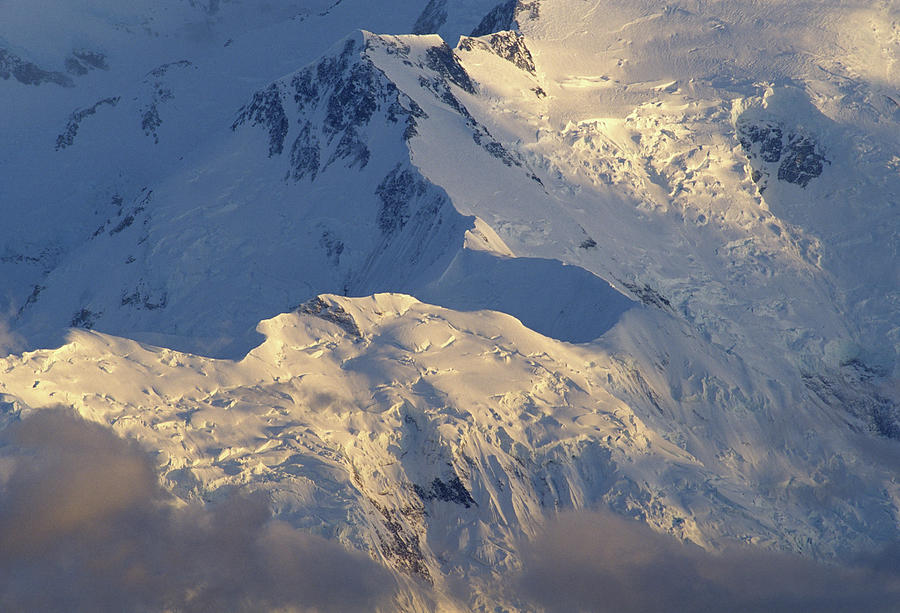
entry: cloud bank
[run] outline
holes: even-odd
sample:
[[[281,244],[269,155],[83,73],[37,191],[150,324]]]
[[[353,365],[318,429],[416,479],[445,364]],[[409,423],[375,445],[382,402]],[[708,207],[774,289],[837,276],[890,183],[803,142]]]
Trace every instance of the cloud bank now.
[[[654,532],[641,523],[604,513],[571,513],[551,523],[542,534],[524,548],[525,569],[517,583],[521,594],[550,613],[582,611],[620,613],[653,613],[671,611],[750,613],[845,613],[897,611],[900,600],[900,549],[894,547],[848,567],[826,566],[792,555],[740,548],[714,554]]]
[[[70,412],[45,410],[0,431],[0,611],[256,611],[371,611],[381,606],[390,611],[397,584],[389,572],[364,556],[273,520],[262,496],[235,496],[214,505],[176,505],[160,487],[151,460],[132,442],[119,438],[108,428],[82,420]],[[564,513],[523,549],[524,571],[512,582],[520,600],[550,613],[575,612],[655,613],[665,611],[752,613],[843,613],[896,611],[900,596],[900,547],[894,546],[843,567],[825,566],[795,556],[737,548],[716,555],[656,533],[640,523],[604,513]]]
[[[220,504],[176,506],[159,486],[151,461],[134,443],[116,437],[111,430],[62,411],[42,411],[0,432],[0,611],[32,611],[369,611],[389,601],[396,584],[388,572],[366,557],[348,551],[337,544],[298,531],[272,519],[263,497],[236,496]]]
[[[0,314],[0,357],[4,357],[12,353],[18,352],[25,346],[24,339],[19,335],[12,331],[5,317]]]

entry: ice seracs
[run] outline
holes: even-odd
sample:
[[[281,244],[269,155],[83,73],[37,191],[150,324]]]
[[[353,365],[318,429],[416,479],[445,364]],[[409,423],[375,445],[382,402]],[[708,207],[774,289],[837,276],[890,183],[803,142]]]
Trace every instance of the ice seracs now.
[[[713,551],[734,540],[833,560],[897,540],[898,338],[896,253],[898,180],[897,17],[887,2],[862,9],[835,2],[704,3],[436,0],[418,3],[316,2],[265,8],[261,2],[182,3],[169,9],[86,0],[65,5],[57,7],[56,37],[38,36],[34,16],[19,2],[0,38],[0,85],[9,131],[1,146],[3,224],[0,228],[0,307],[30,351],[0,360],[3,421],[62,403],[157,452],[162,479],[177,497],[196,500],[241,488],[266,492],[281,519],[365,552],[408,583],[411,611],[425,606],[413,583],[430,584],[448,608],[526,607],[498,581],[520,563],[520,543],[558,509],[608,508]],[[463,595],[453,587],[460,576],[473,587]]]
[[[865,436],[840,434],[840,416],[822,402],[787,415],[779,406],[786,398],[802,406],[802,391],[770,381],[766,390],[750,387],[754,373],[743,370],[738,359],[709,351],[704,341],[653,308],[629,312],[600,344],[570,345],[539,335],[505,314],[483,311],[465,313],[428,305],[404,295],[378,294],[356,299],[325,295],[258,326],[266,340],[240,361],[207,359],[88,331],[75,331],[65,346],[2,359],[0,391],[7,401],[6,420],[63,403],[156,451],[161,476],[175,494],[192,500],[233,485],[268,492],[280,518],[371,553],[390,567],[430,583],[453,602],[447,579],[462,572],[471,583],[470,602],[517,602],[496,580],[517,568],[517,543],[559,509],[583,509],[603,505],[709,548],[732,539],[750,539],[780,548],[809,547],[822,555],[890,536],[894,523],[874,512],[894,497],[891,467],[869,462]],[[812,517],[802,512],[821,492],[817,484],[848,478],[848,470],[861,480],[850,497],[833,498]],[[646,372],[641,365],[664,346],[668,361]],[[813,481],[790,479],[812,469]]]

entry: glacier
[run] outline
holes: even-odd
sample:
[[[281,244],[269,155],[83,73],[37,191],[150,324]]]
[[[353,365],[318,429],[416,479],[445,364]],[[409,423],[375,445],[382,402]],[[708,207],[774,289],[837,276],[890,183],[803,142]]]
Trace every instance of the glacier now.
[[[529,610],[538,606],[511,579],[530,561],[527,542],[568,512],[610,511],[712,553],[742,546],[836,565],[883,550],[898,541],[898,295],[900,16],[892,3],[535,1],[434,0],[411,3],[229,1],[156,3],[9,2],[7,25],[0,26],[0,94],[7,127],[1,145],[0,310],[8,315],[0,330],[0,421],[8,427],[61,405],[141,446],[174,504],[209,504],[240,492],[263,496],[276,521],[368,557],[389,571],[398,593],[384,610]]]

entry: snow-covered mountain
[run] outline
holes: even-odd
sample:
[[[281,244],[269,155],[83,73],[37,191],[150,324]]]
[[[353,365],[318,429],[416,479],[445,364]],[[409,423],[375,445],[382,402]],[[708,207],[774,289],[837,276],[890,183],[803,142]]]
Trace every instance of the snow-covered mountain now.
[[[558,511],[610,510],[715,553],[739,542],[835,563],[894,544],[900,536],[898,350],[900,149],[900,11],[889,2],[634,2],[433,0],[413,3],[336,1],[128,3],[8,2],[0,32],[0,94],[6,128],[0,146],[0,279],[3,283],[0,376],[4,424],[61,404],[141,445],[169,494],[187,505],[224,499],[236,492],[263,492],[278,520],[366,555],[391,572],[399,589],[387,609],[553,609],[508,579],[528,565],[527,544]]]

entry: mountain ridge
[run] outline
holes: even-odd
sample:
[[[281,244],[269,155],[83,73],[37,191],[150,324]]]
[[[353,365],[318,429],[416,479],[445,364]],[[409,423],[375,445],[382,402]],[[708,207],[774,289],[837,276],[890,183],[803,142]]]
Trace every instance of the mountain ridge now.
[[[239,492],[261,492],[279,522],[361,552],[388,569],[399,590],[396,609],[523,610],[536,605],[508,579],[530,563],[529,545],[560,512],[607,509],[712,552],[725,552],[736,542],[839,564],[898,540],[898,394],[897,159],[898,18],[888,4],[732,3],[543,0],[539,3],[434,0],[377,11],[351,0],[263,12],[257,2],[181,3],[164,17],[150,9],[82,0],[60,14],[94,7],[58,41],[33,35],[36,22],[17,4],[21,34],[0,33],[0,45],[45,71],[62,70],[72,48],[71,87],[0,80],[14,126],[0,154],[11,179],[0,187],[7,224],[0,232],[0,266],[9,325],[1,327],[0,390],[6,427],[63,404],[145,449],[166,490],[186,504],[210,504]]]

